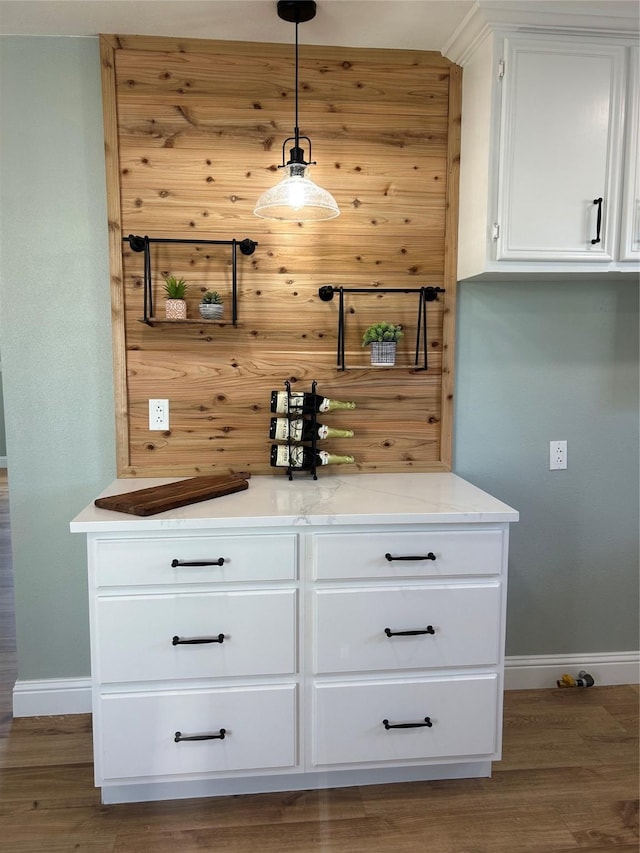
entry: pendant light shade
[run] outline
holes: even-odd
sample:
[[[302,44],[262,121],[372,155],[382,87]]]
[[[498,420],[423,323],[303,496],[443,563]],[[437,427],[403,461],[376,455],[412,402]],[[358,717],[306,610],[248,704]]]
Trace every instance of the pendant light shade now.
[[[337,217],[340,212],[337,204],[332,195],[314,182],[308,175],[309,165],[285,164],[285,170],[280,182],[263,193],[258,200],[254,213],[264,218],[293,221],[312,220],[325,220]]]
[[[300,135],[298,124],[298,24],[315,18],[316,8],[315,0],[278,0],[278,14],[281,19],[296,23],[295,64],[295,124],[294,135],[283,142],[283,161],[279,168],[284,170],[280,183],[264,192],[258,200],[253,213],[263,218],[290,221],[313,221],[333,219],[340,214],[338,206],[332,195],[314,182],[308,175],[309,167],[316,164],[311,159],[311,141],[308,137]],[[307,140],[309,152],[309,160],[305,161],[305,153],[300,144],[302,140]],[[285,150],[288,142],[294,143],[289,153],[289,160],[285,163]]]

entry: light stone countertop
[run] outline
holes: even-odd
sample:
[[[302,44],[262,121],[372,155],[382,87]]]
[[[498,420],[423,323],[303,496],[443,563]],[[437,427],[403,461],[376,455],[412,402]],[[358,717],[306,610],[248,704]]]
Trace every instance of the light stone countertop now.
[[[244,527],[275,528],[289,526],[372,524],[399,524],[516,522],[519,516],[517,511],[456,475],[448,473],[321,475],[317,481],[300,473],[290,482],[285,474],[251,477],[247,490],[146,517],[97,508],[91,503],[70,522],[70,532],[132,532],[200,529],[225,530]],[[128,479],[115,480],[100,496],[122,494],[186,478]]]

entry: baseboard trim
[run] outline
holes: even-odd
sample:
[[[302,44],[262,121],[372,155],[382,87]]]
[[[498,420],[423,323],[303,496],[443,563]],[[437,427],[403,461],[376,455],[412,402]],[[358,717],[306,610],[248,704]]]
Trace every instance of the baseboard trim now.
[[[42,716],[91,713],[91,678],[66,679],[16,680],[13,691],[13,717],[19,717]]]
[[[627,684],[637,684],[640,680],[640,651],[627,652],[599,653],[590,654],[507,657],[505,663],[505,690],[556,688],[556,682],[566,673],[576,678],[579,671],[585,670],[593,677],[596,686]]]
[[[4,469],[8,468],[8,464],[7,457],[5,456],[0,456],[0,469]]]
[[[639,683],[640,679],[640,652],[597,653],[591,654],[507,657],[505,664],[505,690],[553,688],[557,681],[565,672],[576,677],[580,670],[585,670],[591,674],[597,686]],[[17,680],[13,690],[13,717],[20,717],[91,713],[91,679],[87,677],[71,679]]]

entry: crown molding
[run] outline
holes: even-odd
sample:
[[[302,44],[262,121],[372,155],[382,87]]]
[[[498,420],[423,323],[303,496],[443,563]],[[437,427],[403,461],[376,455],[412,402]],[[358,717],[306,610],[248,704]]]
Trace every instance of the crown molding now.
[[[574,0],[523,2],[514,3],[503,0],[478,0],[443,47],[442,54],[453,62],[464,67],[465,63],[489,34],[496,32],[506,34],[515,32],[526,33],[544,33],[557,36],[583,36],[603,38],[629,39],[629,44],[636,44],[640,31],[640,6],[633,0],[591,0],[587,3]]]

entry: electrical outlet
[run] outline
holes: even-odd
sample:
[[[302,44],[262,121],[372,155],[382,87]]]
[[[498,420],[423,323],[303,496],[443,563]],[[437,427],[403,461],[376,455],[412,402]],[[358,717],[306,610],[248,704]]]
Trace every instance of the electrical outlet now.
[[[149,399],[149,430],[169,430],[169,399]]]
[[[556,440],[550,441],[549,448],[549,470],[560,470],[567,469],[567,440]]]

